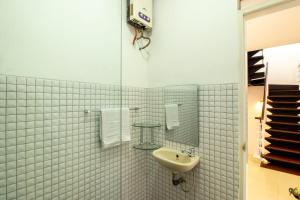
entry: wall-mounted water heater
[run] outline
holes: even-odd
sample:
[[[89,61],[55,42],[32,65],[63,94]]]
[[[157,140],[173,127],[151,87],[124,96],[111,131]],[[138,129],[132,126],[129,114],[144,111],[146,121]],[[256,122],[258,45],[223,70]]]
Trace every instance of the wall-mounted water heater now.
[[[128,23],[137,28],[147,30],[151,30],[152,28],[152,14],[153,4],[153,0],[127,0],[128,8],[128,15],[127,20],[128,18]]]

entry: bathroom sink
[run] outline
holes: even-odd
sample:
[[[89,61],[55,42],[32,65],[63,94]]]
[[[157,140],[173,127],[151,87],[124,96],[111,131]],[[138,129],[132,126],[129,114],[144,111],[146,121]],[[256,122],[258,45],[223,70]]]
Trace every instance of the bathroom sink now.
[[[193,169],[199,162],[199,157],[197,156],[191,156],[191,157],[187,154],[186,153],[182,153],[176,150],[164,147],[163,147],[156,150],[152,153],[155,159],[162,165],[166,167],[174,172],[187,172]]]

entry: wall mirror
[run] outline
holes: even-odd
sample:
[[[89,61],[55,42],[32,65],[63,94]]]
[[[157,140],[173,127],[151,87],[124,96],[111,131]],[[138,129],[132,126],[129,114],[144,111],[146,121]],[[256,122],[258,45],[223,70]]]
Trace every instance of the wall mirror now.
[[[166,138],[167,140],[180,143],[193,146],[199,146],[199,122],[198,118],[199,114],[198,95],[198,85],[181,85],[179,86],[168,86],[164,88],[164,92],[165,116],[165,121],[166,125],[165,132]],[[173,106],[174,110],[174,105],[178,105],[178,125],[173,128],[168,128],[167,123],[168,118],[171,119],[166,115],[173,115],[166,113],[171,111],[165,106]]]

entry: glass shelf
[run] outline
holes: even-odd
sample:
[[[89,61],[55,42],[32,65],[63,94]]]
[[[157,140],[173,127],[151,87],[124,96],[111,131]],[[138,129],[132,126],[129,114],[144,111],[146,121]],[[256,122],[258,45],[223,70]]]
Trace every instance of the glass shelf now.
[[[147,123],[135,123],[132,125],[133,127],[146,128],[152,128],[161,127],[161,124],[157,123],[145,122]]]
[[[138,122],[140,123],[135,123],[131,126],[135,127],[140,128],[140,133],[139,144],[135,144],[133,147],[136,149],[145,150],[152,150],[157,149],[161,147],[160,145],[154,143],[154,128],[161,127],[161,124],[157,123],[149,122]],[[145,130],[143,130],[147,128],[150,128],[150,141],[145,141],[146,139],[147,138],[143,135],[146,134]]]
[[[135,149],[144,150],[153,150],[157,149],[161,147],[161,145],[153,144],[148,142],[144,142],[146,143],[137,144],[133,146]]]

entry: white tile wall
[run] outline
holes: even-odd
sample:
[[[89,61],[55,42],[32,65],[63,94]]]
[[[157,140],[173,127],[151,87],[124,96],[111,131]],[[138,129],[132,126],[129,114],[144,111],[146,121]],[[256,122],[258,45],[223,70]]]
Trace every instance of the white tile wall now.
[[[138,200],[147,199],[162,200],[231,199],[237,199],[239,178],[238,161],[238,117],[237,113],[238,95],[237,84],[199,86],[199,130],[200,146],[196,149],[201,158],[201,165],[194,172],[187,174],[188,187],[194,182],[194,186],[189,193],[182,192],[179,187],[174,187],[171,183],[171,173],[156,163],[151,156],[151,151],[143,151],[132,149],[133,144],[137,143],[139,130],[131,127],[132,141],[119,147],[105,150],[101,149],[99,134],[99,113],[92,112],[102,107],[120,107],[121,98],[121,91],[119,86],[46,79],[0,75],[0,199],[97,199],[110,200],[119,199]],[[164,124],[164,91],[160,88],[146,89],[142,88],[122,87],[122,100],[123,106],[133,107],[138,106],[140,110],[131,112],[131,123],[143,121],[156,121]],[[155,139],[157,143],[179,149],[186,148],[186,145],[165,140],[164,134],[165,126],[155,129]],[[90,109],[92,113],[84,114],[83,109]]]
[[[148,171],[149,183],[148,187],[150,191],[146,199],[165,200],[216,200],[223,199],[230,200],[238,199],[239,181],[239,164],[238,145],[239,141],[238,126],[238,84],[224,84],[222,85],[211,85],[199,86],[199,139],[200,143],[198,148],[196,148],[196,152],[200,157],[200,165],[194,171],[187,174],[187,187],[191,188],[189,193],[184,192],[178,187],[173,186],[171,181],[172,175],[169,170],[165,169],[156,162],[149,153]],[[164,125],[164,89],[148,89],[148,94],[147,103],[149,120],[158,121]],[[158,130],[156,141],[164,146],[171,147],[180,150],[191,147],[178,143],[167,141],[164,136],[165,126],[163,126]]]
[[[112,85],[106,85],[22,77],[0,75],[0,184],[0,199],[121,199],[121,186],[123,199],[144,199],[145,195],[143,182],[145,175],[145,152],[136,151],[131,147],[137,139],[136,130],[132,129],[133,141],[129,144],[123,144],[122,149],[118,147],[106,150],[101,149],[99,135],[99,113],[92,112],[102,107],[120,107],[121,98],[120,87]],[[133,106],[145,107],[145,92],[143,88],[123,88],[123,102],[125,106]],[[142,109],[131,113],[132,122],[143,119],[146,112]],[[88,114],[84,114],[84,108],[93,111]],[[119,175],[122,169],[123,177]]]

